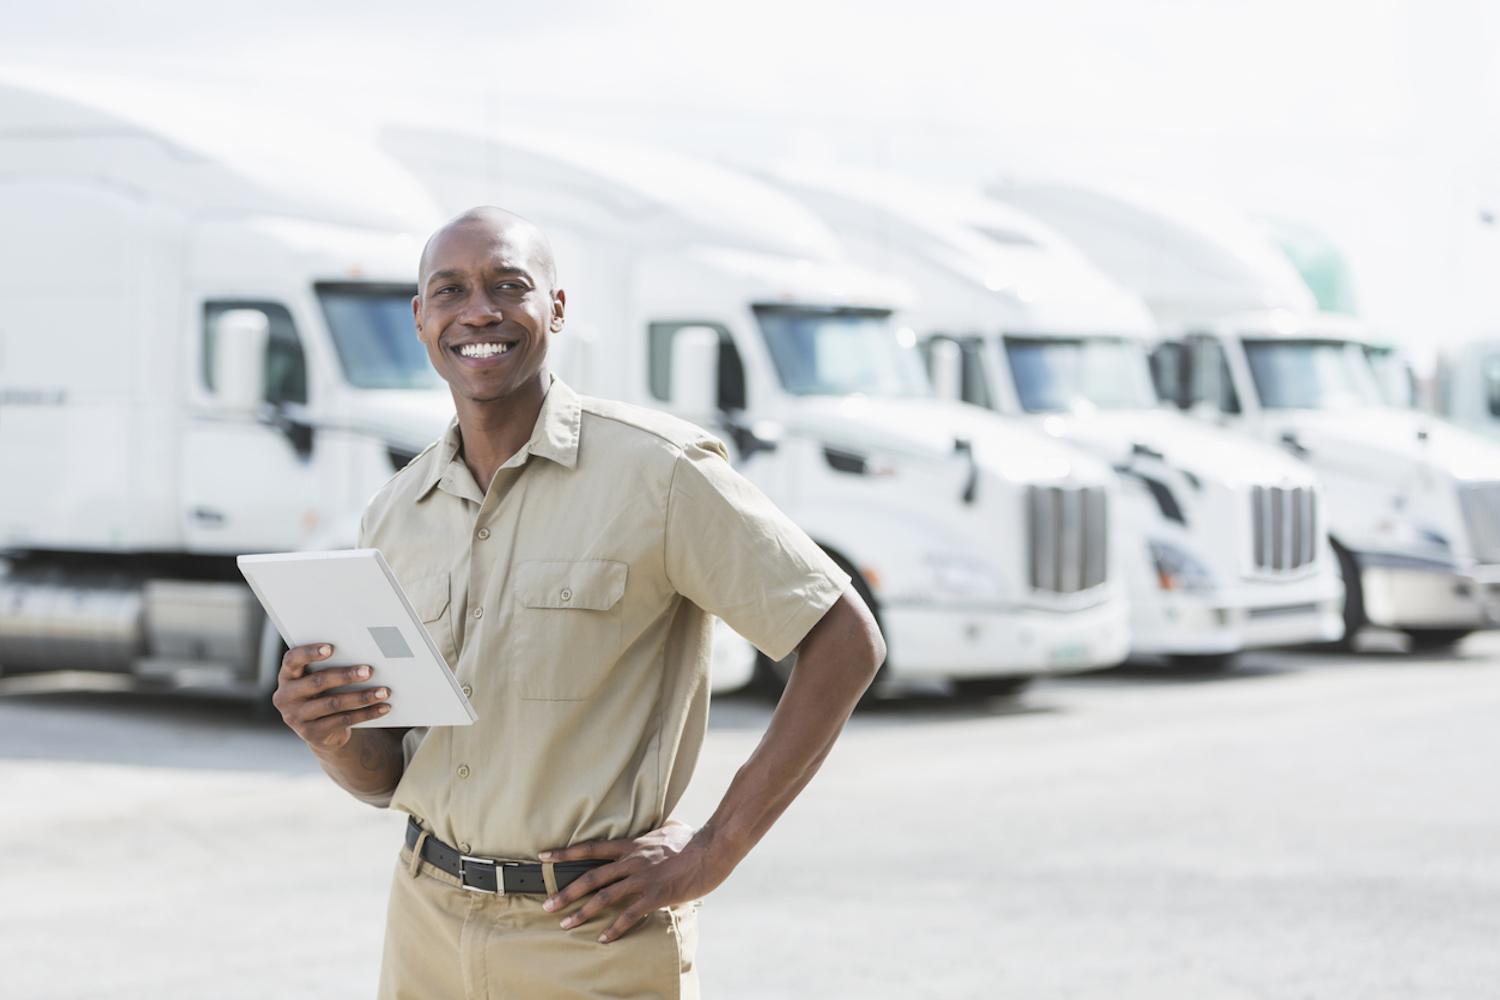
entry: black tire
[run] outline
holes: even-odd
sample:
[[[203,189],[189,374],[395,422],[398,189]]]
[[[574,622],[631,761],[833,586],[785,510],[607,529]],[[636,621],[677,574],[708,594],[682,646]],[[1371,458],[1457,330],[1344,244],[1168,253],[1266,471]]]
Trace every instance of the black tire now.
[[[1185,673],[1208,674],[1225,672],[1232,668],[1238,659],[1238,653],[1221,653],[1217,654],[1175,654],[1168,658],[1172,668]]]
[[[1410,639],[1412,651],[1436,651],[1450,648],[1469,635],[1471,630],[1465,629],[1408,629],[1404,632]]]
[[[272,701],[278,686],[276,680],[277,674],[273,674],[269,681],[253,694],[250,701],[250,715],[255,722],[282,722],[281,714]],[[275,637],[274,654],[278,672],[280,662],[289,649],[278,633]],[[268,623],[264,627],[270,629],[275,628]]]
[[[798,656],[795,652],[780,661],[773,661],[763,653],[758,652],[751,687],[774,702],[779,702]],[[845,559],[836,553],[825,548],[826,554],[851,577],[851,584],[869,609],[879,627],[881,617],[878,605],[862,575]],[[887,669],[883,663],[874,680],[861,697],[857,707],[866,707],[875,700],[874,690]]]
[[[1034,678],[1030,675],[978,677],[957,679],[952,682],[955,694],[961,697],[980,698],[1008,697],[1019,694],[1029,686]]]
[[[1340,572],[1346,589],[1343,612],[1345,632],[1341,639],[1329,644],[1331,648],[1347,651],[1353,651],[1355,637],[1367,622],[1364,610],[1362,588],[1358,563],[1353,555],[1336,541],[1330,539],[1331,546],[1338,560]]]

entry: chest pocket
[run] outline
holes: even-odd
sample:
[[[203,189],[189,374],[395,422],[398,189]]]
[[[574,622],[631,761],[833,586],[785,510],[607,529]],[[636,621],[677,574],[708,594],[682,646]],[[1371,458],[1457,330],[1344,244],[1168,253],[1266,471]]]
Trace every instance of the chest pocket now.
[[[456,648],[449,609],[450,603],[450,574],[442,573],[416,579],[404,588],[421,620],[451,669],[456,666]]]
[[[513,619],[516,632],[510,647],[516,651],[516,659],[509,666],[518,693],[522,698],[550,700],[582,700],[595,694],[620,656],[622,640],[622,604],[628,568],[625,562],[605,560],[532,560],[515,566],[513,592],[519,606]]]

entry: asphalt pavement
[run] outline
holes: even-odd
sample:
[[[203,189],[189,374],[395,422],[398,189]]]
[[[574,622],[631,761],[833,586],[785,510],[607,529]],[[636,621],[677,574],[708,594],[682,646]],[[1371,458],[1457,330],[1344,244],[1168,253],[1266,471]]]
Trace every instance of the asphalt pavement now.
[[[927,693],[889,700],[857,715],[819,777],[702,912],[699,964],[707,998],[1021,997],[1030,1000],[1486,998],[1500,996],[1500,635],[1479,635],[1450,655],[1255,653],[1224,675],[1189,676],[1144,666],[1046,682],[1016,699],[964,700]],[[354,802],[332,785],[291,732],[234,704],[75,691],[43,693],[32,683],[0,677],[0,990],[6,1000],[372,997],[387,887],[404,820]],[[679,818],[703,820],[765,728],[771,707],[750,696],[716,699],[704,756]]]

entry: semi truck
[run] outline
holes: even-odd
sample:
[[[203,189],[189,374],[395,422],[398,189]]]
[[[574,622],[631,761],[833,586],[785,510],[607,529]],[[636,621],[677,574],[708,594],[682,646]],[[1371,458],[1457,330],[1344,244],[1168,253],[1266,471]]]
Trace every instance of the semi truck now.
[[[1245,649],[1341,639],[1342,585],[1324,531],[1324,491],[1310,469],[1277,449],[1203,426],[1160,405],[1148,370],[1147,351],[1157,325],[1140,297],[1104,275],[1054,230],[1025,213],[982,196],[880,172],[803,165],[779,168],[774,178],[829,221],[856,260],[880,263],[916,284],[919,300],[908,316],[923,344],[938,394],[982,406],[1089,450],[1115,468],[1122,478],[1121,512],[1125,573],[1131,603],[1132,654],[1168,657],[1179,666],[1219,670]]]
[[[551,236],[568,295],[568,324],[559,343],[560,374],[583,391],[661,408],[697,422],[727,441],[739,469],[848,570],[880,621],[890,652],[880,684],[941,681],[981,694],[1012,693],[1037,674],[1084,670],[1119,662],[1129,647],[1127,612],[1113,527],[1119,490],[1112,470],[1088,454],[985,411],[932,397],[912,330],[900,317],[906,286],[848,260],[830,229],[796,200],[741,172],[658,150],[538,132],[472,133],[389,127],[382,147],[410,168],[447,212],[496,203],[539,224]],[[774,692],[791,666],[761,659],[759,681]]]
[[[442,216],[404,170],[372,149],[287,144],[284,132],[212,128],[216,111],[176,99],[122,109],[108,92],[88,97],[14,81],[0,83],[0,507],[0,666],[6,673],[76,669],[113,674],[131,686],[257,697],[274,687],[281,642],[234,566],[237,553],[352,546],[362,506],[381,484],[446,426],[453,404],[435,375],[412,362],[425,356],[390,293],[410,286],[423,233]],[[361,184],[381,196],[361,199]]]
[[[1500,446],[1432,415],[1394,406],[1370,360],[1383,346],[1359,320],[1310,308],[1311,292],[1290,287],[1287,267],[1258,263],[1271,257],[1226,244],[1181,214],[1114,194],[1062,185],[1009,185],[989,192],[1055,225],[1105,271],[1137,288],[1162,323],[1166,336],[1155,352],[1155,372],[1162,395],[1186,413],[1215,426],[1280,447],[1316,471],[1327,492],[1327,530],[1345,582],[1345,641],[1352,643],[1362,626],[1373,625],[1406,633],[1415,648],[1442,648],[1500,620]],[[1199,267],[1202,260],[1238,262],[1232,276],[1228,266]],[[1159,272],[1139,266],[1142,259],[1160,262]],[[1156,275],[1173,275],[1171,288]],[[1279,300],[1291,308],[1264,308]]]
[[[167,690],[264,701],[273,688],[284,645],[234,566],[235,555],[252,552],[353,547],[367,498],[445,429],[454,414],[451,397],[416,338],[410,305],[421,241],[444,217],[420,183],[371,144],[295,132],[285,118],[217,127],[225,109],[195,104],[181,95],[114,94],[12,81],[0,89],[0,244],[6,266],[0,285],[0,591],[0,672],[82,671],[113,689]],[[713,690],[742,688],[753,675],[753,650],[719,622],[714,635]]]

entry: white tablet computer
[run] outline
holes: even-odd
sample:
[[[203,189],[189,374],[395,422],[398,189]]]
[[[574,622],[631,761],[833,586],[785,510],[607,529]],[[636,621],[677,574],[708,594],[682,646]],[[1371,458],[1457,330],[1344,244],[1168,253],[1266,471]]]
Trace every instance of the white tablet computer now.
[[[380,552],[374,548],[324,552],[238,556],[239,568],[289,647],[326,642],[334,647],[330,658],[309,665],[313,669],[370,664],[373,671],[370,681],[347,686],[349,690],[388,686],[391,711],[381,718],[359,723],[359,727],[413,727],[470,725],[478,718],[457,681]]]

